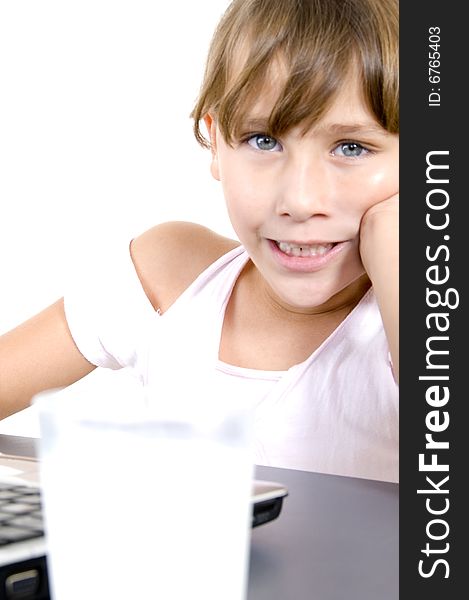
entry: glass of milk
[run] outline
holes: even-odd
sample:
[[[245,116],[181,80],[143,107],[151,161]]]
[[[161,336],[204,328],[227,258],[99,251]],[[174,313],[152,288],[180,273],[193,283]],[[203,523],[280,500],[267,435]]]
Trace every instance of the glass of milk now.
[[[251,446],[251,412],[239,406],[203,399],[191,404],[175,401],[160,403],[158,408],[145,400],[121,404],[88,395],[72,401],[59,390],[51,390],[35,397],[34,402],[38,409],[41,435],[39,450],[50,581],[53,600],[91,600],[139,598],[165,600],[243,600],[246,594],[250,534],[253,464]]]

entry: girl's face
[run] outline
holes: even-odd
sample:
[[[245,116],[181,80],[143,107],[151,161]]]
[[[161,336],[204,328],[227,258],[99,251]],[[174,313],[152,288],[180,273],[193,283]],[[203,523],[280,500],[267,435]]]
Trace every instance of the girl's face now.
[[[390,134],[380,126],[363,101],[356,77],[347,83],[323,118],[304,135],[300,128],[294,129],[278,140],[267,136],[265,123],[273,102],[273,96],[262,98],[245,118],[243,138],[232,147],[226,143],[215,122],[209,117],[205,120],[210,128],[213,154],[212,173],[222,184],[229,214],[233,227],[274,297],[283,305],[294,310],[326,308],[328,300],[362,276],[364,271],[359,252],[361,218],[368,209],[398,192],[398,136]]]

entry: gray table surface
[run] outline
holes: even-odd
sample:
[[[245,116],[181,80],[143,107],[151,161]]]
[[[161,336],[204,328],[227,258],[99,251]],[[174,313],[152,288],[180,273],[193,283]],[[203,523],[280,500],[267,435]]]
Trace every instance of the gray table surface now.
[[[276,480],[285,484],[289,490],[289,496],[285,498],[281,514],[276,521],[254,529],[252,535],[248,600],[397,600],[399,596],[399,488],[397,484],[267,467],[258,467],[256,474],[259,478]]]
[[[367,480],[267,467],[257,467],[256,476],[263,479],[279,481],[289,489],[289,495],[285,498],[280,516],[274,521],[252,530],[248,593],[248,600],[398,600],[399,485]],[[0,435],[0,452],[28,456],[35,455],[34,439]]]

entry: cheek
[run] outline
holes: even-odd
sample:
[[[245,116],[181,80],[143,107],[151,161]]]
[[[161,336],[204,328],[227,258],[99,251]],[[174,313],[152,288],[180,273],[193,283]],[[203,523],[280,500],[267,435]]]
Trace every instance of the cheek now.
[[[353,189],[356,200],[355,207],[358,212],[363,212],[367,210],[372,206],[390,197],[399,191],[399,180],[397,172],[386,167],[384,167],[357,179],[354,183]]]
[[[262,203],[259,199],[256,194],[253,194],[251,189],[241,184],[234,185],[230,184],[223,186],[224,196],[226,207],[231,221],[235,229],[246,227],[257,227],[266,218],[262,209]]]
[[[383,168],[373,173],[369,179],[370,191],[374,192],[377,195],[383,196],[383,199],[396,193],[399,188],[399,179],[397,170],[387,168],[383,167]]]
[[[223,192],[228,211],[234,219],[241,219],[252,223],[260,219],[265,209],[266,203],[265,198],[269,195],[265,185],[261,183],[249,174],[245,168],[233,161],[227,161],[224,165],[221,179]]]
[[[242,226],[243,221],[251,220],[253,210],[255,203],[251,201],[251,197],[243,182],[242,178],[236,177],[231,172],[229,176],[225,176],[221,178],[224,199],[230,220],[235,230],[238,234],[239,227]]]

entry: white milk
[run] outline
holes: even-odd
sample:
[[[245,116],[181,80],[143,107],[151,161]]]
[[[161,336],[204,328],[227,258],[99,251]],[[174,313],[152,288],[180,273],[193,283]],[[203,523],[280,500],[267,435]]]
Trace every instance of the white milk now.
[[[49,545],[49,567],[53,600],[153,599],[164,600],[242,600],[246,595],[251,513],[250,501],[253,470],[251,447],[251,425],[249,412],[237,409],[218,411],[213,406],[184,418],[184,410],[163,410],[158,414],[142,404],[139,409],[114,411],[111,405],[88,401],[71,404],[63,401],[58,392],[49,392],[36,398],[41,428],[41,474],[44,491],[45,522]]]

